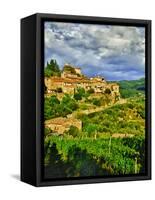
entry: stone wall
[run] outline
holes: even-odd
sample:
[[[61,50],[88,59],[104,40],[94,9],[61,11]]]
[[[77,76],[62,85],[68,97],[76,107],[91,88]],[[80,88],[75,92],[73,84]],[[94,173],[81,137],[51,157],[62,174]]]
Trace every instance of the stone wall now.
[[[119,89],[119,85],[115,83],[107,83],[104,78],[98,76],[98,77],[89,78],[80,76],[80,77],[75,74],[71,74],[70,72],[64,71],[63,71],[61,75],[61,77],[48,77],[50,78],[45,77],[45,85],[47,88],[47,93],[50,93],[57,92],[58,87],[59,88],[61,88],[63,93],[74,94],[74,93],[78,87],[81,87],[85,89],[86,91],[92,88],[94,89],[95,93],[104,93],[107,88],[110,89],[111,93],[114,98],[115,94],[116,96],[120,96]],[[80,70],[79,68],[75,68],[75,70]]]
[[[78,128],[80,131],[82,128],[82,124],[81,120],[80,120],[73,118],[66,118],[58,117],[60,118],[56,118],[48,120],[45,121],[45,127],[51,128],[50,129],[54,132],[59,134],[63,134],[65,131],[69,130],[70,126],[74,126]]]
[[[80,75],[82,74],[81,71],[81,69],[76,67],[74,68],[76,73]]]

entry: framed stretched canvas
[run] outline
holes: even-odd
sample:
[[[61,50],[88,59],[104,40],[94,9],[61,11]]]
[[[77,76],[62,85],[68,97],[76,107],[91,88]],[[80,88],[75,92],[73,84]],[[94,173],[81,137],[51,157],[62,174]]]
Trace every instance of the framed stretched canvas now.
[[[151,179],[151,20],[124,19],[48,14],[35,14],[21,20],[21,180],[27,183],[37,186],[74,184],[137,180],[146,180]]]

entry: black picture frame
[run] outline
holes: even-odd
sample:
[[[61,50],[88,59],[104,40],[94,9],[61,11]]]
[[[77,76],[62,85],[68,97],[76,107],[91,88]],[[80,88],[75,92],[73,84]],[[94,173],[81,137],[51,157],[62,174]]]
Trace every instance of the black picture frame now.
[[[151,180],[151,20],[127,19],[113,18],[82,16],[47,14],[38,13],[21,19],[21,181],[28,183],[35,186],[47,186],[77,184],[96,183],[111,182],[126,181],[147,180]],[[43,21],[71,22],[75,23],[119,25],[130,26],[145,26],[145,57],[146,61],[145,65],[146,89],[146,138],[146,173],[144,174],[120,176],[106,177],[72,178],[45,180],[43,177],[43,146],[44,148],[43,139],[44,126],[43,122],[44,86],[44,44],[43,40],[44,36],[43,31]]]

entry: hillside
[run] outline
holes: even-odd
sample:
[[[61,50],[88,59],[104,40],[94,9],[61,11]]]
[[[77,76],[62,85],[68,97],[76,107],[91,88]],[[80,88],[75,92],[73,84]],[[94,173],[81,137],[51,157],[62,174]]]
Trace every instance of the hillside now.
[[[127,98],[142,95],[140,94],[144,94],[145,90],[145,80],[146,79],[142,78],[138,80],[134,80],[128,81],[129,80],[118,81],[117,83],[119,84],[120,88],[121,97],[123,98]]]
[[[45,177],[55,178],[58,177],[100,176],[144,173],[145,169],[145,100],[144,96],[145,88],[145,78],[129,81],[126,80],[114,82],[107,81],[102,77],[91,77],[89,78],[81,72],[80,68],[66,64],[61,71],[55,60],[49,63],[45,70],[45,87],[46,85],[44,104],[44,117],[45,121],[44,142],[44,153]]]
[[[132,99],[128,99],[127,103],[120,105],[114,105],[99,112],[88,114],[83,114],[78,117],[82,122],[83,126],[80,132],[75,126],[71,126],[69,131],[68,131],[62,136],[51,134],[45,138],[45,165],[46,167],[45,176],[50,177],[54,177],[56,173],[59,177],[66,177],[91,176],[127,174],[143,173],[145,169],[145,147],[144,149],[145,141],[144,129],[145,123],[144,121],[145,117],[144,98],[139,99],[136,98]],[[52,158],[50,155],[56,152]]]
[[[92,127],[95,126],[95,130],[98,136],[98,137],[102,137],[106,133],[113,134],[118,133],[119,135],[122,134],[131,135],[129,134],[136,135],[143,135],[144,133],[144,124],[145,114],[144,99],[142,98],[138,99],[134,98],[136,99],[128,100],[126,103],[122,104],[117,104],[105,109],[102,110],[104,111],[94,113],[87,115],[83,115],[79,118],[82,120],[83,124],[83,131],[93,136],[95,134]]]

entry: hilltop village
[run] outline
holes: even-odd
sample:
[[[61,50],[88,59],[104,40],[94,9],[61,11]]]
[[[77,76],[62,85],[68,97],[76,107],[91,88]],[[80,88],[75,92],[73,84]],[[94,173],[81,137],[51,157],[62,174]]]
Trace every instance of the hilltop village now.
[[[76,92],[77,92],[78,88],[83,88],[86,92],[90,92],[91,90],[91,94],[88,98],[100,98],[105,95],[110,97],[111,101],[112,104],[119,100],[120,98],[119,85],[115,83],[108,83],[103,77],[99,77],[99,76],[89,78],[84,75],[79,67],[73,66],[69,64],[65,64],[60,74],[56,76],[45,76],[45,97],[48,98],[55,95],[58,99],[62,99],[65,94],[67,94],[73,97]],[[45,127],[50,129],[53,133],[63,134],[64,132],[69,130],[72,125],[80,130],[82,130],[82,121],[76,118],[73,114],[68,115],[65,117],[56,117],[45,121]],[[95,112],[100,110],[104,107],[99,107],[94,109],[90,108],[84,111],[86,113]],[[83,113],[82,109],[80,112]]]
[[[83,88],[87,91],[91,89],[95,92],[93,93],[100,93],[104,94],[108,90],[110,94],[115,97],[116,95],[119,99],[120,94],[119,93],[119,85],[115,83],[107,83],[105,79],[102,77],[98,77],[100,76],[89,78],[83,75],[80,68],[67,64],[65,64],[60,77],[57,76],[45,77],[45,84],[47,93],[50,94],[60,93],[73,94],[76,92],[77,88]]]

